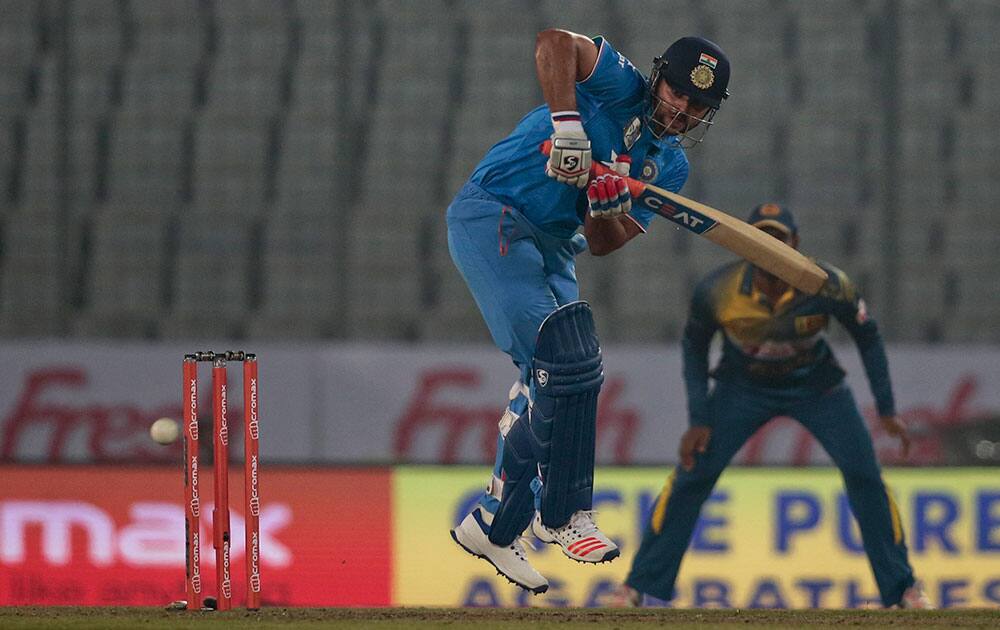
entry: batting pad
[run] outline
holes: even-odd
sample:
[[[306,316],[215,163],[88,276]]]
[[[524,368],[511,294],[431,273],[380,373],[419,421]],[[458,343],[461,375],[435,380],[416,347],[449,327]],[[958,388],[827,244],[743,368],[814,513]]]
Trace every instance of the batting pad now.
[[[536,475],[537,463],[534,453],[535,449],[533,437],[528,426],[526,415],[522,414],[514,422],[507,433],[504,443],[501,464],[502,486],[502,495],[499,508],[494,516],[488,537],[493,544],[501,546],[508,546],[528,527],[534,514],[534,493],[529,485]]]
[[[541,511],[542,522],[546,527],[557,528],[566,524],[575,511],[592,509],[593,477],[596,440],[596,416],[598,395],[604,379],[601,354],[591,308],[585,301],[577,301],[558,308],[543,321],[538,334],[532,372],[534,391],[533,404],[530,410],[530,424],[540,476],[542,480]]]

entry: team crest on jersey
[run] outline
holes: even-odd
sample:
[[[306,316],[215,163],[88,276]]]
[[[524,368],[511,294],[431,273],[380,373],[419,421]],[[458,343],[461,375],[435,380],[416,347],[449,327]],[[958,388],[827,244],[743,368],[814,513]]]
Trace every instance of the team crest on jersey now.
[[[656,180],[659,174],[659,169],[655,161],[651,158],[647,157],[643,163],[640,179],[646,182],[652,182]]]
[[[629,152],[641,135],[642,125],[640,118],[636,116],[627,124],[623,130],[623,135],[625,150]]]

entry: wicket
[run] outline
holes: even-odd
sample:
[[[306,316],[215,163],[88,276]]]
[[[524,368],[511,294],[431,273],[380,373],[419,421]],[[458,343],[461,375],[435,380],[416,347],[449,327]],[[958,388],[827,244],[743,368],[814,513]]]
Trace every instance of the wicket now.
[[[198,376],[198,362],[212,363],[213,415],[214,500],[212,526],[216,563],[216,609],[229,611],[232,607],[232,587],[230,571],[229,442],[227,379],[227,361],[243,362],[244,444],[244,485],[247,594],[247,608],[254,611],[261,607],[260,551],[259,436],[258,401],[258,367],[256,355],[239,351],[216,352],[205,351],[186,354],[183,361],[184,400],[183,409],[184,440],[185,538],[187,609],[198,610],[203,594],[200,565],[200,527],[201,501],[199,485]]]

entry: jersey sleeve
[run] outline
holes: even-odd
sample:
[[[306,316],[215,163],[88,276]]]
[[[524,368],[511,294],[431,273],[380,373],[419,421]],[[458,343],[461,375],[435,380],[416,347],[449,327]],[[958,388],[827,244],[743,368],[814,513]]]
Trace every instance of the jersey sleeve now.
[[[682,342],[683,373],[686,389],[690,426],[709,426],[711,420],[709,412],[708,393],[709,363],[709,350],[712,338],[719,327],[714,312],[712,301],[713,275],[696,286],[684,332]]]
[[[633,206],[627,215],[638,225],[639,225],[643,232],[646,232],[654,214],[650,211],[633,204]]]
[[[884,344],[875,321],[868,312],[867,307],[856,286],[843,271],[829,265],[823,265],[830,276],[822,291],[825,298],[830,299],[830,308],[832,313],[849,333],[857,345],[880,417],[895,415],[895,404]]]
[[[659,187],[675,193],[679,193],[689,176],[689,163],[686,156],[682,150],[676,150],[671,160],[655,183],[655,185]]]
[[[646,84],[643,76],[625,56],[617,51],[604,37],[599,36],[592,39],[599,50],[597,63],[589,76],[576,84],[578,88],[601,102],[605,110],[613,110],[617,108],[629,108],[643,98]]]

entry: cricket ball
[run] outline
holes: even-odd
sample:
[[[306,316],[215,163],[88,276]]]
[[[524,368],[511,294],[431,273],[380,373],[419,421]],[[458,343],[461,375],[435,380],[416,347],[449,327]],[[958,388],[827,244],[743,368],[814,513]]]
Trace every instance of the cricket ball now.
[[[150,434],[153,440],[162,445],[170,445],[178,439],[180,432],[178,423],[173,419],[164,417],[156,420],[150,427]]]

